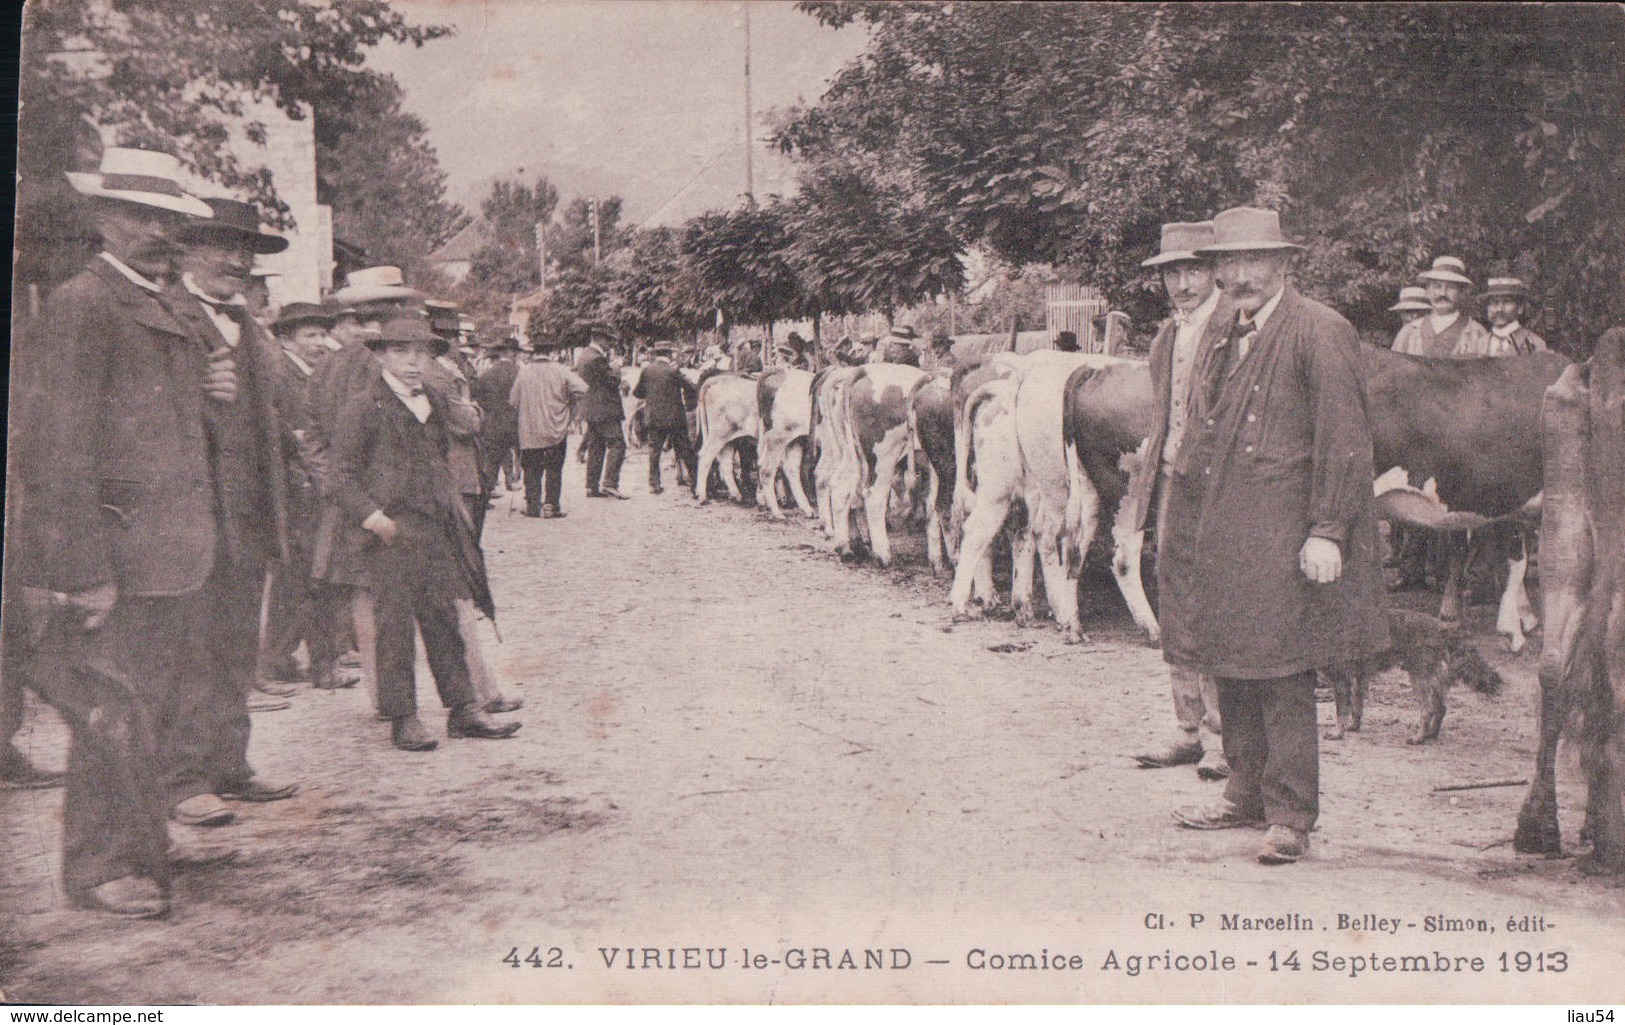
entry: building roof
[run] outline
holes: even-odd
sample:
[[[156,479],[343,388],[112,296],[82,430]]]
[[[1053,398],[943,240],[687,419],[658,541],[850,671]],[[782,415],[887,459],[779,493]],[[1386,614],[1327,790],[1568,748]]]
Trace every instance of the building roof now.
[[[471,222],[440,247],[429,255],[428,262],[434,264],[471,261],[475,253],[488,239],[488,233],[483,221],[477,220]]]

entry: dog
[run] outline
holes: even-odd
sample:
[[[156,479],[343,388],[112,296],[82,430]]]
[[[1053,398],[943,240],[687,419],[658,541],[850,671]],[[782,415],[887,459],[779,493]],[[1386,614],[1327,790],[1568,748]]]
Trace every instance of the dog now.
[[[1380,672],[1396,667],[1405,670],[1421,708],[1417,729],[1407,738],[1407,744],[1416,745],[1438,738],[1446,710],[1445,694],[1453,682],[1460,681],[1476,693],[1491,695],[1499,693],[1505,681],[1469,642],[1464,629],[1427,614],[1391,608],[1388,615],[1393,646],[1382,654],[1320,670],[1324,681],[1330,684],[1336,702],[1336,725],[1325,732],[1326,739],[1342,739],[1347,732],[1359,732],[1370,678]]]

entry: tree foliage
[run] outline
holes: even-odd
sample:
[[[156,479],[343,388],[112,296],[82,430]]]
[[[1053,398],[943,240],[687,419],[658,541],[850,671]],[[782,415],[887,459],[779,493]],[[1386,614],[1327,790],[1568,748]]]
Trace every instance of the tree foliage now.
[[[685,299],[691,305],[683,311],[689,319],[701,319],[714,309],[730,324],[761,324],[800,316],[808,306],[788,250],[790,238],[786,205],[778,201],[701,214],[685,223],[679,249],[692,285]]]
[[[840,73],[818,104],[793,111],[777,132],[780,145],[810,160],[890,161],[906,169],[927,206],[942,211],[961,244],[984,242],[1007,260],[1070,263],[1119,301],[1154,285],[1137,269],[1164,221],[1195,219],[1243,202],[1279,208],[1290,230],[1312,245],[1298,272],[1303,286],[1361,319],[1379,318],[1393,292],[1437,253],[1465,256],[1479,274],[1520,272],[1552,298],[1550,329],[1574,351],[1609,318],[1625,241],[1617,189],[1625,169],[1625,38],[1618,9],[1557,5],[1086,5],[805,2],[801,7],[828,26],[862,21],[872,29],[870,49]]]
[[[342,106],[324,106],[316,111],[318,199],[332,206],[335,236],[366,250],[368,263],[398,265],[417,280],[424,259],[468,222],[461,208],[444,200],[446,179],[433,149],[424,141],[425,125],[402,107],[402,90],[392,77],[378,75],[351,90],[351,100]]]
[[[331,153],[350,124],[341,118],[324,126],[323,112],[343,111],[355,105],[388,111],[390,104],[380,96],[384,77],[363,67],[367,50],[387,40],[416,46],[450,33],[446,27],[414,25],[382,0],[31,0],[24,12],[24,43],[20,63],[20,98],[24,104],[39,102],[72,108],[113,129],[119,143],[170,150],[202,176],[257,199],[271,216],[286,221],[287,208],[276,199],[274,184],[264,168],[243,165],[226,145],[232,126],[240,127],[251,141],[264,141],[264,126],[249,118],[249,100],[269,101],[296,120],[318,113],[317,135]]]

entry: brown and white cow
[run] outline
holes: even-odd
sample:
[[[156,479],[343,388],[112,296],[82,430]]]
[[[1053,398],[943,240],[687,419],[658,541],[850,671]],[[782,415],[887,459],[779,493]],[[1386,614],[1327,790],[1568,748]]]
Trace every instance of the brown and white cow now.
[[[700,505],[709,503],[709,480],[712,467],[721,461],[723,479],[733,500],[739,502],[743,498],[732,466],[736,443],[747,439],[754,444],[760,429],[755,380],[732,374],[720,374],[707,379],[700,385],[696,407],[696,416],[700,442],[695,482]]]
[[[755,384],[761,432],[758,442],[759,474],[758,502],[777,520],[786,519],[777,495],[776,479],[782,470],[791,497],[804,515],[815,519],[817,515],[804,490],[802,477],[803,463],[810,445],[813,373],[795,368],[778,368],[763,374]]]
[[[1541,700],[1535,774],[1519,815],[1513,846],[1518,852],[1561,855],[1555,774],[1558,740],[1573,711],[1583,713],[1580,739],[1588,789],[1585,829],[1593,844],[1590,868],[1625,873],[1625,816],[1620,805],[1625,781],[1625,327],[1604,334],[1588,364],[1570,367],[1546,393],[1542,421],[1544,452],[1544,495],[1541,531],[1541,586],[1545,632],[1540,667]]]
[[[1070,567],[1073,554],[1087,548],[1074,537],[1080,518],[1073,506],[1072,485],[1074,475],[1069,466],[1063,435],[1063,414],[1068,382],[1073,372],[1083,366],[1102,367],[1124,362],[1116,357],[1094,354],[1041,351],[1024,356],[1016,399],[1015,424],[1022,465],[1022,480],[1030,530],[1051,611],[1068,644],[1083,639],[1078,615],[1077,584]],[[1098,498],[1082,496],[1079,501],[1098,505]]]
[[[850,366],[833,366],[817,373],[812,384],[811,434],[815,463],[815,496],[821,525],[826,536],[837,541],[838,550],[849,551],[852,543],[851,520],[852,507],[849,500],[843,506],[837,530],[836,494],[850,495],[857,486],[858,470],[856,455],[848,440],[846,392],[862,368]]]
[[[958,555],[949,598],[956,620],[972,618],[971,597],[979,597],[986,606],[995,600],[992,570],[992,544],[1016,514],[1021,520],[1014,531],[1011,544],[1013,557],[1011,599],[1019,623],[1033,623],[1033,538],[1026,526],[1026,490],[1015,422],[1016,397],[1020,385],[1015,363],[1005,362],[998,368],[1003,374],[991,374],[967,396],[961,411],[963,427],[956,441],[957,467],[954,501],[956,519],[960,521]]]

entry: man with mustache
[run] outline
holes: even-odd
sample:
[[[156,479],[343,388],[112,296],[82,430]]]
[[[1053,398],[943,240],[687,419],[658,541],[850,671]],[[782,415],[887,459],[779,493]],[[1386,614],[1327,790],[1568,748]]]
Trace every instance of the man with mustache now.
[[[1204,330],[1220,304],[1220,294],[1215,288],[1212,260],[1196,254],[1197,249],[1213,241],[1212,221],[1164,224],[1159,253],[1143,262],[1144,267],[1157,268],[1173,309],[1151,346],[1152,393],[1157,404],[1153,433],[1145,450],[1145,465],[1130,484],[1131,502],[1125,503],[1126,529],[1143,530],[1155,504],[1155,532],[1160,539],[1167,498],[1166,478],[1179,449],[1187,421],[1192,374]],[[1230,775],[1222,750],[1220,713],[1216,685],[1213,677],[1170,663],[1169,678],[1180,736],[1163,751],[1135,757],[1144,769],[1196,764],[1200,778],[1218,780]]]
[[[233,554],[230,504],[222,509],[218,421],[222,406],[258,407],[230,359],[203,347],[173,306],[174,292],[165,292],[179,250],[174,239],[188,217],[211,219],[215,211],[180,188],[180,163],[169,154],[109,147],[97,172],[69,172],[68,180],[89,205],[103,248],[85,269],[50,293],[35,344],[25,344],[16,355],[22,416],[12,482],[20,487],[18,530],[6,566],[26,589],[33,625],[29,680],[60,713],[74,735],[64,805],[63,883],[73,905],[122,916],[153,917],[168,913],[171,858],[210,855],[167,831],[175,770],[184,763],[163,746],[191,711],[193,697],[221,684],[210,634],[228,625],[225,609],[249,604],[259,589]],[[254,541],[276,545],[274,526]],[[243,458],[262,458],[257,446]]]
[[[1405,325],[1395,339],[1393,350],[1404,354],[1436,358],[1462,357],[1476,354],[1488,346],[1488,331],[1480,324],[1463,313],[1462,308],[1474,285],[1461,258],[1452,256],[1442,256],[1435,259],[1430,269],[1417,276],[1423,282],[1431,312]]]
[[[209,401],[203,408],[218,525],[215,556],[218,587],[206,626],[206,649],[213,660],[212,671],[192,677],[169,733],[160,739],[168,760],[174,820],[186,825],[208,825],[233,816],[220,799],[261,802],[291,798],[298,784],[259,778],[248,763],[250,694],[256,683],[260,609],[267,569],[287,558],[287,468],[280,422],[274,410],[277,369],[274,344],[250,313],[242,294],[249,284],[255,256],[286,250],[287,240],[261,230],[255,208],[236,199],[205,199],[214,216],[183,227],[180,282],[167,293],[170,306],[188,328],[206,362]]]
[[[1372,440],[1358,368],[1358,337],[1349,322],[1324,305],[1302,296],[1286,281],[1296,245],[1283,237],[1275,211],[1237,207],[1214,217],[1214,241],[1195,252],[1214,259],[1216,278],[1231,311],[1208,322],[1194,371],[1189,420],[1168,476],[1168,496],[1158,563],[1165,658],[1172,664],[1216,677],[1229,779],[1222,801],[1176,810],[1175,820],[1190,829],[1269,827],[1255,858],[1263,864],[1289,864],[1305,856],[1319,811],[1319,756],[1314,688],[1316,667],[1373,655],[1387,648],[1373,492]]]

